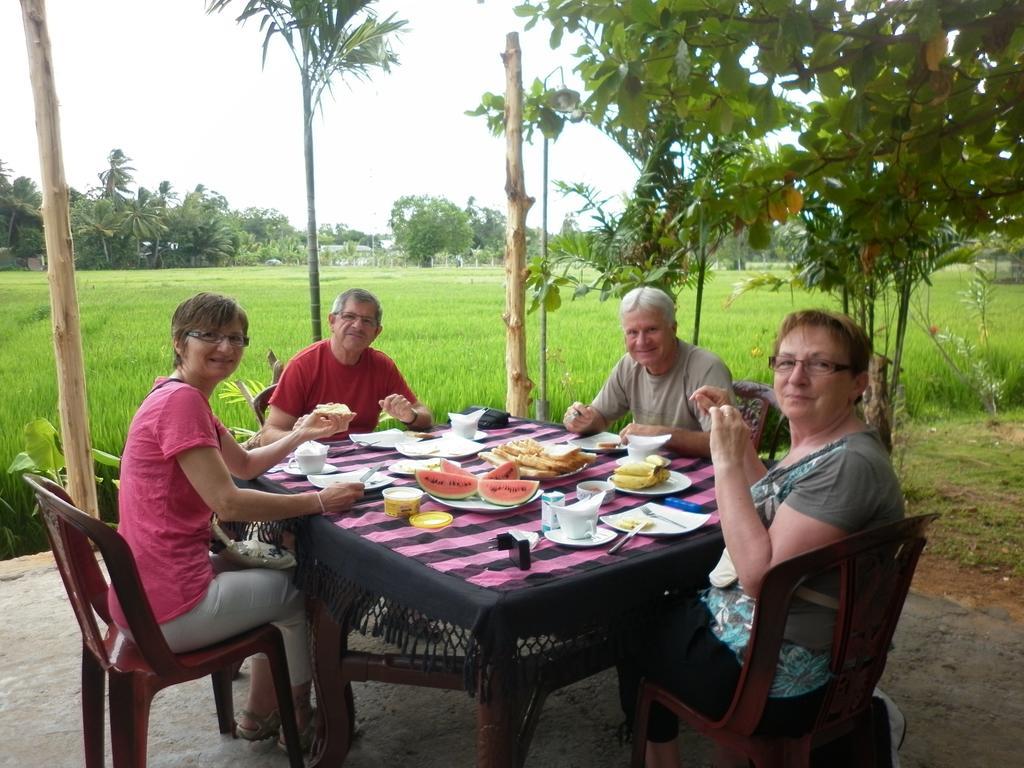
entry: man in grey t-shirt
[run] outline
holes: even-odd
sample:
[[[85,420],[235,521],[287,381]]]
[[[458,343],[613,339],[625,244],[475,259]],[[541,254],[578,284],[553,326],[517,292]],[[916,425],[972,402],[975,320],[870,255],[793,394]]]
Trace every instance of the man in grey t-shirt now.
[[[709,439],[710,421],[690,400],[690,395],[701,386],[710,385],[732,392],[731,374],[723,362],[711,352],[679,340],[676,336],[675,306],[671,296],[656,288],[642,287],[628,292],[622,299],[619,312],[627,353],[619,361],[591,405],[575,402],[566,412],[562,423],[569,431],[579,434],[591,434],[602,431],[630,411],[634,421],[619,433],[626,443],[630,435],[651,435],[672,434],[667,448],[682,455],[710,457]]]

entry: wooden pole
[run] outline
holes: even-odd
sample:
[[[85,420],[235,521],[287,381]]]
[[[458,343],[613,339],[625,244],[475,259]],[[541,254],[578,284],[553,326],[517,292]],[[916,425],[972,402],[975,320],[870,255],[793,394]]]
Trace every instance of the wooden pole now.
[[[528,417],[530,391],[533,385],[527,374],[525,326],[526,232],[526,216],[535,199],[526,195],[522,153],[522,140],[523,106],[521,52],[517,33],[509,33],[506,38],[506,49],[502,56],[506,72],[505,110],[504,114],[506,142],[506,178],[505,189],[508,202],[505,252],[506,304],[503,318],[506,325],[506,369],[507,379],[506,410],[514,416]]]
[[[70,232],[68,190],[63,165],[58,107],[44,0],[21,0],[24,27],[35,110],[43,199],[42,209],[47,256],[53,335],[57,371],[61,433],[68,473],[68,492],[80,508],[95,517],[99,516],[90,440],[84,364],[75,280],[73,245]]]

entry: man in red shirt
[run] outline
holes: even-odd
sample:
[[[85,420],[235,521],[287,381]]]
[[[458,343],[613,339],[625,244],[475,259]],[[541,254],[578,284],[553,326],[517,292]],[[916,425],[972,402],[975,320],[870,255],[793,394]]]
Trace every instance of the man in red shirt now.
[[[334,435],[333,439],[343,438],[350,432],[372,432],[376,427],[382,410],[411,429],[425,429],[432,425],[432,414],[428,407],[418,401],[390,357],[370,347],[382,330],[382,309],[379,301],[371,292],[361,289],[349,289],[337,297],[328,316],[332,335],[327,339],[316,342],[295,355],[288,364],[271,398],[263,433],[263,440],[271,441],[290,431],[298,418],[323,403],[344,403],[355,414],[343,431]]]

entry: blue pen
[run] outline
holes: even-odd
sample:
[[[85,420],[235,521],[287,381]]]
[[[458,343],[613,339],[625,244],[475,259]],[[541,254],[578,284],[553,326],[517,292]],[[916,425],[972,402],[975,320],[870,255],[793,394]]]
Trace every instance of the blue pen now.
[[[662,500],[665,505],[685,511],[693,513],[702,513],[702,505],[682,499],[673,498],[669,497]]]

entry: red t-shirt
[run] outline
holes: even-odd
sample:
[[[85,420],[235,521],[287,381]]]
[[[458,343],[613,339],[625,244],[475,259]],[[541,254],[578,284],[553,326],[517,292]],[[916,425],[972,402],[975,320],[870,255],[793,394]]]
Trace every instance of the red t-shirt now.
[[[310,412],[319,404],[332,402],[346,404],[356,415],[349,427],[352,432],[371,432],[376,428],[380,414],[379,401],[392,394],[399,394],[416,403],[416,397],[405,381],[394,362],[385,354],[368,347],[355,365],[342,365],[332,353],[329,338],[315,343],[296,354],[287,365],[270,400],[271,405],[297,418]],[[340,439],[349,435],[347,431],[334,434],[333,439]]]
[[[142,584],[158,623],[164,623],[187,612],[202,600],[213,578],[209,555],[211,511],[188,481],[176,458],[182,452],[200,446],[220,447],[220,436],[228,432],[212,412],[206,397],[201,391],[183,382],[160,378],[133,418],[128,434],[120,468],[118,532],[128,543],[134,555]],[[122,627],[127,625],[118,602],[111,590],[109,602],[114,620]]]

